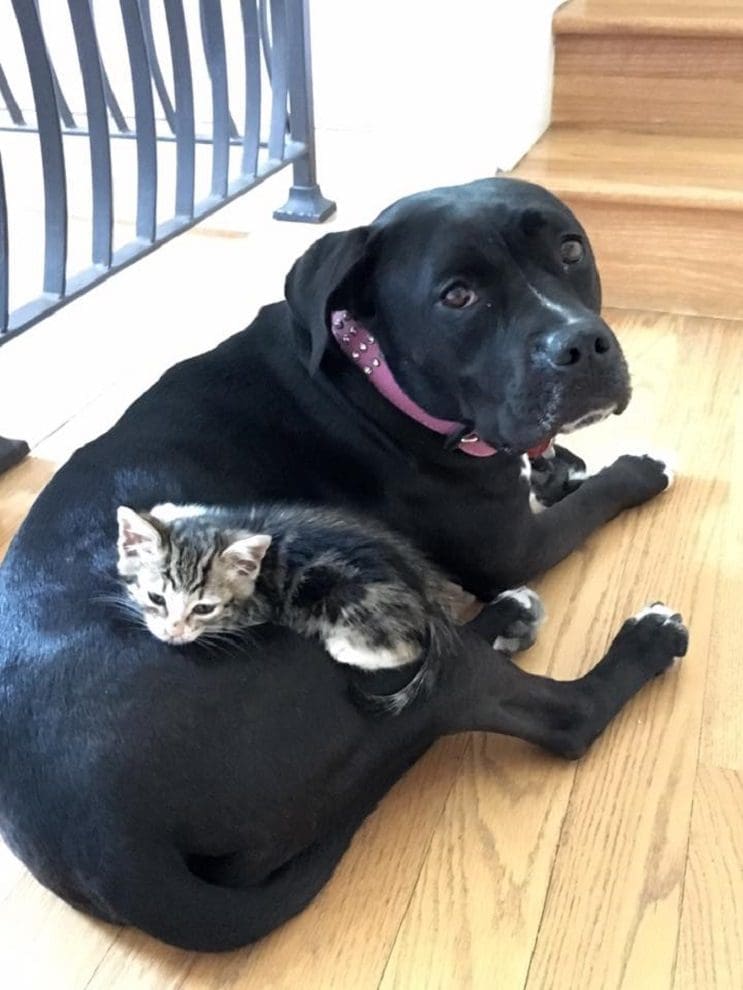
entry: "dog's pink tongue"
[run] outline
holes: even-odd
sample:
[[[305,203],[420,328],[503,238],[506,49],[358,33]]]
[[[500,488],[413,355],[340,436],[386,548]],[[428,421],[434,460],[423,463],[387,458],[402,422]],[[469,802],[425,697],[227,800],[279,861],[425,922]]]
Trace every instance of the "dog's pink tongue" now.
[[[528,456],[533,459],[536,458],[541,457],[551,445],[552,441],[550,438],[540,444],[528,450]]]

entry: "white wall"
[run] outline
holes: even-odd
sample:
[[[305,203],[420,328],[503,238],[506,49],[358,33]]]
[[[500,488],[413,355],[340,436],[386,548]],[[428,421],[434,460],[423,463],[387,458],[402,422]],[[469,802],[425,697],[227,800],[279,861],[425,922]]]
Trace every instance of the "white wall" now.
[[[379,138],[381,154],[396,154],[424,146],[430,155],[462,156],[470,172],[486,174],[511,167],[532,145],[548,125],[552,77],[551,17],[561,0],[310,0],[317,127],[321,130],[364,132]]]

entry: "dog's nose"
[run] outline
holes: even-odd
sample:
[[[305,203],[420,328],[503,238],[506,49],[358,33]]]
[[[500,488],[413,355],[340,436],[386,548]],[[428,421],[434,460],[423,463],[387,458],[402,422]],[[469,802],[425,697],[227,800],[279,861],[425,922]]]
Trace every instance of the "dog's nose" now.
[[[564,329],[552,332],[543,341],[543,350],[552,365],[561,368],[575,366],[589,359],[602,359],[610,356],[613,350],[613,343],[609,332],[595,326],[591,328],[573,329]]]

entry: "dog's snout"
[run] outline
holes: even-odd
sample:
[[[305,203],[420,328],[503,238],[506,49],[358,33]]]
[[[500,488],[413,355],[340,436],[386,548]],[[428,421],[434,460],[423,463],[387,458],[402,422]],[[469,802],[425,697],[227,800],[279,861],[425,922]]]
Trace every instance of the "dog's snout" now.
[[[589,328],[568,328],[550,333],[543,339],[542,348],[552,366],[566,368],[578,365],[590,359],[600,360],[612,354],[613,342],[609,332],[599,327],[594,326]]]

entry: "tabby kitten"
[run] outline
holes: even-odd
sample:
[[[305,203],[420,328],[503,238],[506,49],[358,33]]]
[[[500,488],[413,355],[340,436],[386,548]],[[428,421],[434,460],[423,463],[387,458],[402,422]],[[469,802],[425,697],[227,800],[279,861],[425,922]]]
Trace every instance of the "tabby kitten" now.
[[[399,693],[370,699],[389,712],[398,713],[434,682],[437,652],[453,635],[452,620],[468,596],[439,573],[411,544],[374,523],[333,511],[278,505],[258,505],[237,509],[166,503],[140,513],[123,506],[118,509],[118,572],[149,630],[160,640],[177,645],[239,631],[266,622],[283,625],[302,635],[318,637],[336,661],[369,671],[403,666],[423,657],[421,669]]]

